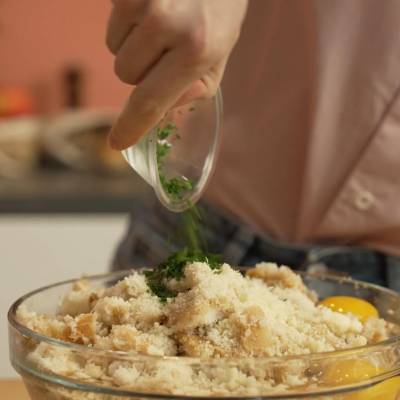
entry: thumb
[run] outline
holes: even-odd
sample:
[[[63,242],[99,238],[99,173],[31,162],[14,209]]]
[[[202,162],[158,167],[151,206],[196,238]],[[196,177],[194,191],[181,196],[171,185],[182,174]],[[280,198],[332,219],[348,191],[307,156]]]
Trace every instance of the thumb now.
[[[228,58],[225,58],[219,63],[214,67],[213,67],[199,80],[193,83],[190,87],[179,99],[175,106],[183,105],[189,103],[194,100],[202,98],[209,98],[213,97],[216,93],[221,82],[226,66]]]

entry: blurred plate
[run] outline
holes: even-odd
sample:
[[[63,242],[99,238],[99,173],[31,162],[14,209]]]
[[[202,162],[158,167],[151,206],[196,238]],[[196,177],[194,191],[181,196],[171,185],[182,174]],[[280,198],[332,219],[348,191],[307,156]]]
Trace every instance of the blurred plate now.
[[[108,110],[78,110],[64,113],[49,120],[43,134],[43,145],[47,153],[64,165],[74,170],[98,172],[119,172],[127,169],[120,154],[109,147],[107,140],[108,134],[115,118],[115,113]]]
[[[42,119],[35,117],[15,117],[11,118],[0,119],[0,176],[7,178],[18,178],[29,174],[36,171],[39,157],[40,147],[40,142],[39,137],[43,124]]]

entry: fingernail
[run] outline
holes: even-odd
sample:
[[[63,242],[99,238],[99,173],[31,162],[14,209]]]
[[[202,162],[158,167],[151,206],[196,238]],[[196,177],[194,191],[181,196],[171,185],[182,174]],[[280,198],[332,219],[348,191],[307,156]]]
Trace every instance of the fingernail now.
[[[115,134],[113,129],[112,128],[108,136],[108,142],[110,147],[115,150],[123,150],[119,147],[121,147],[121,145],[118,139],[118,136]]]

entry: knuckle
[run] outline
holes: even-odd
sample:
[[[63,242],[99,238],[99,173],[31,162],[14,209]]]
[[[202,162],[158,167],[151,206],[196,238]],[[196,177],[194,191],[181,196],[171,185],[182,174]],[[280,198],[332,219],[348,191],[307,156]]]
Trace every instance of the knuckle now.
[[[141,97],[141,101],[140,102],[141,106],[139,111],[142,116],[144,117],[148,117],[150,118],[156,116],[161,115],[163,110],[159,103],[153,98],[147,95]]]
[[[152,8],[148,13],[146,16],[146,21],[147,25],[151,26],[154,28],[158,29],[164,25],[165,23],[166,16],[162,9],[158,8]]]
[[[208,99],[213,98],[216,94],[218,87],[218,85],[213,85],[209,87],[204,91],[203,98]]]
[[[138,0],[111,0],[112,4],[116,7],[121,8],[128,8],[134,6],[137,1]]]
[[[117,50],[114,39],[110,34],[107,34],[105,42],[108,49],[113,55],[116,55]]]
[[[211,56],[209,47],[204,30],[200,28],[191,29],[184,33],[184,38],[189,56],[193,64],[201,65],[205,63],[209,60]]]
[[[156,3],[156,4],[147,8],[145,16],[143,20],[143,25],[147,31],[159,33],[159,32],[170,31],[174,31],[175,27],[168,12],[163,8]]]
[[[114,71],[118,78],[123,82],[131,85],[135,84],[135,78],[132,73],[127,66],[125,60],[120,57],[116,56],[114,63]]]
[[[202,95],[202,98],[208,99],[214,97],[217,91],[219,86],[219,82],[213,79],[210,79],[206,77],[202,79],[203,82],[205,87],[204,91]]]

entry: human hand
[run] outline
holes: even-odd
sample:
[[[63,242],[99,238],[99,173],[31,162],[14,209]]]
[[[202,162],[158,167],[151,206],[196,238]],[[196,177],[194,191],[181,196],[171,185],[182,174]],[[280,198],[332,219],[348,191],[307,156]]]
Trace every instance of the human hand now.
[[[115,72],[122,81],[135,86],[124,109],[117,120],[110,134],[109,143],[115,149],[122,150],[136,143],[140,137],[158,123],[170,108],[178,103],[182,104],[197,98],[213,96],[219,86],[229,56],[238,38],[247,7],[247,0],[112,0],[114,6],[110,17],[107,35],[107,45],[115,57]]]

